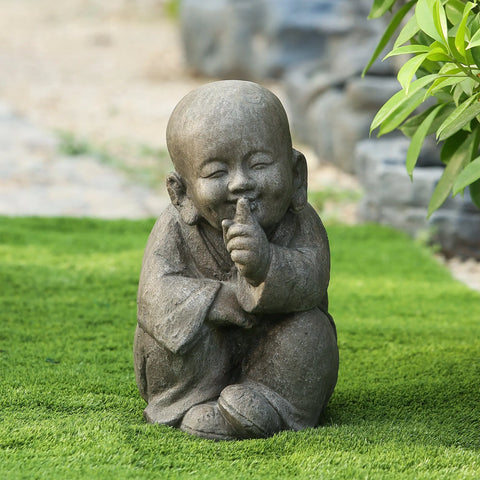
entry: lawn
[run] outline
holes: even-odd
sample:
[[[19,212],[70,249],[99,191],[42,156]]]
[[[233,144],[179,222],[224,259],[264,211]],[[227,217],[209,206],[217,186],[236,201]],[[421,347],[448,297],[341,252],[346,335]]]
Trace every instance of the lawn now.
[[[331,309],[338,327],[340,355],[339,382],[319,428],[298,432],[284,432],[269,439],[218,443],[188,436],[178,430],[145,424],[141,414],[145,406],[136,389],[132,361],[132,343],[136,320],[136,291],[143,250],[153,221],[111,221],[1,217],[0,226],[0,479],[136,479],[171,478],[227,479],[260,478],[285,479],[480,479],[480,295],[451,279],[450,273],[437,263],[426,248],[412,243],[405,235],[379,226],[328,227],[332,252]]]

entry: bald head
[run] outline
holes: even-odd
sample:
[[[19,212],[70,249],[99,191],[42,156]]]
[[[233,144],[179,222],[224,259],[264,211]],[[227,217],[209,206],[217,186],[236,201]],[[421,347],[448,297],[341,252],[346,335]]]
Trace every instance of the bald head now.
[[[291,149],[291,138],[286,113],[279,99],[270,91],[256,83],[236,80],[209,83],[187,94],[178,104],[171,115],[167,128],[167,144],[170,155],[177,171],[183,176],[188,170],[191,164],[199,155],[198,149],[208,149],[216,139],[224,141],[236,141],[240,142],[254,135],[270,139],[277,143],[284,144],[287,149]]]

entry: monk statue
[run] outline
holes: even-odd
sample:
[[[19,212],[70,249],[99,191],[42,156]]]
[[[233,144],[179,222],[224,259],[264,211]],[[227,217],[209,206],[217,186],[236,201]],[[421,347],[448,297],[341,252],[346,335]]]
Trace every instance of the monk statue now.
[[[338,352],[334,322],[328,311],[327,289],[330,275],[330,256],[327,235],[321,220],[307,201],[307,169],[305,157],[293,147],[286,113],[279,99],[270,91],[255,83],[235,80],[209,83],[185,96],[173,111],[167,127],[167,145],[175,169],[165,180],[171,203],[156,221],[145,248],[138,293],[138,322],[134,343],[134,360],[137,385],[147,404],[143,415],[148,422],[168,425],[207,439],[226,440],[267,437],[283,430],[299,430],[317,426],[322,411],[333,392],[338,375]]]

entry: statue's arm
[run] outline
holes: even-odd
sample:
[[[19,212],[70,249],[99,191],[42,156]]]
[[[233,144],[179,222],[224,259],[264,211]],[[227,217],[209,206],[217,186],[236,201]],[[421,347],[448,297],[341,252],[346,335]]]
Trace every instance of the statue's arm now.
[[[252,325],[252,317],[241,308],[236,296],[236,283],[226,282],[201,277],[188,259],[191,246],[186,243],[176,222],[169,217],[159,219],[150,236],[145,250],[137,298],[137,316],[140,327],[170,351],[177,353],[185,352],[201,338],[207,322],[213,325],[222,325],[231,324],[247,328]]]
[[[271,244],[271,259],[265,280],[258,285],[253,285],[240,275],[238,278],[237,295],[240,304],[246,311],[254,313],[266,313],[304,311],[317,306],[326,295],[330,274],[330,256],[327,235],[320,220],[312,209],[303,215],[300,231],[296,235],[291,245],[285,246]]]
[[[181,229],[173,215],[167,209],[158,220],[151,233],[145,250],[140,277],[137,300],[137,316],[139,326],[163,346],[174,353],[180,353],[189,349],[202,335],[202,328],[221,285],[219,281],[201,278],[193,273],[189,258],[185,253],[189,248],[182,236]]]

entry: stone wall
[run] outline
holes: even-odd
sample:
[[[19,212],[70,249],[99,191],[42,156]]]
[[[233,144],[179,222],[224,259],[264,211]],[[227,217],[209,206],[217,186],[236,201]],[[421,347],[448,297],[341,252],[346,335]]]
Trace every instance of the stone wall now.
[[[301,65],[312,62],[335,63],[336,70],[343,73],[361,71],[365,65],[364,58],[369,55],[381,29],[380,22],[366,22],[371,0],[258,0],[182,0],[180,11],[182,35],[187,63],[195,70],[206,75],[223,78],[246,78],[253,79],[278,78]],[[347,44],[355,45],[356,49],[345,48]]]
[[[365,193],[360,206],[360,215],[364,220],[392,226],[405,231],[416,237],[424,233],[441,247],[442,251],[448,256],[456,255],[480,259],[480,210],[475,207],[471,200],[467,189],[464,196],[451,197],[427,220],[428,205],[432,194],[443,172],[443,166],[430,157],[435,150],[425,149],[423,161],[415,168],[412,181],[406,172],[405,159],[409,144],[409,139],[399,137],[395,139],[370,139],[359,142],[356,147],[355,168],[357,176],[364,188]]]

